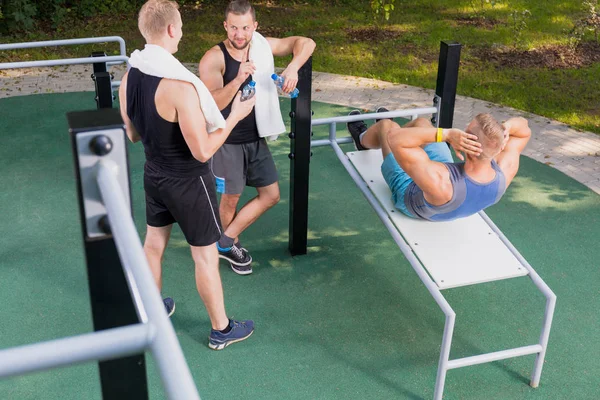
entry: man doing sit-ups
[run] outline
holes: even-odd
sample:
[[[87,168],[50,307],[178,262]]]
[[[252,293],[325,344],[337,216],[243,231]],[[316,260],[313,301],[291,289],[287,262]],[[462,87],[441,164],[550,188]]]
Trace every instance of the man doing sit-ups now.
[[[465,130],[435,128],[427,119],[419,118],[401,127],[390,119],[380,120],[368,129],[363,120],[347,124],[358,150],[381,149],[384,160],[381,168],[383,176],[391,190],[395,207],[408,216],[431,221],[447,221],[472,215],[498,202],[517,173],[519,166],[519,157],[532,135],[525,118],[512,118],[500,125],[490,114],[479,114],[470,122]],[[454,148],[456,155],[465,162],[454,163],[447,144]],[[377,112],[388,111],[380,107]],[[357,115],[359,111],[353,111],[350,115]]]

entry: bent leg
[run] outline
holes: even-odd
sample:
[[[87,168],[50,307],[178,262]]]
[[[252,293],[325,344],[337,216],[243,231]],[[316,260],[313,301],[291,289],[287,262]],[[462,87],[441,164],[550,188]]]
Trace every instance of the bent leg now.
[[[391,129],[399,128],[399,125],[395,122],[388,119],[384,119],[369,127],[365,133],[361,137],[361,145],[366,148],[371,149],[382,149],[383,158],[385,159],[391,152],[388,142],[387,137]]]
[[[144,251],[149,264],[150,269],[157,285],[160,291],[162,288],[162,260],[171,232],[172,224],[162,227],[154,227],[147,225],[147,231],[144,246]]]
[[[258,195],[243,206],[225,230],[224,234],[229,237],[233,238],[237,237],[249,226],[270,208],[277,204],[280,199],[280,192],[278,182],[272,184],[264,187],[256,187]]]
[[[216,330],[223,330],[228,326],[229,320],[225,311],[223,290],[218,265],[218,252],[215,244],[207,246],[190,246],[192,255],[195,265],[195,275],[197,290],[204,303],[211,322],[212,328]]]
[[[224,192],[221,196],[219,207],[220,218],[223,230],[227,230],[227,229],[236,216],[237,210],[237,206],[240,200],[241,194],[225,194]]]

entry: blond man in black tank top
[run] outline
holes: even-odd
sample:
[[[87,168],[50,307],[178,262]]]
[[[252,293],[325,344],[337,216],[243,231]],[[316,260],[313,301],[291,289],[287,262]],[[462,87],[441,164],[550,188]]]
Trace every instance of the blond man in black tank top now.
[[[198,94],[191,83],[148,75],[133,67],[123,77],[119,91],[121,114],[126,126],[127,134],[132,142],[143,141],[146,158],[146,164],[144,168],[144,186],[146,194],[146,208],[147,230],[144,246],[145,253],[158,288],[162,289],[162,258],[169,240],[173,223],[178,222],[190,246],[195,266],[196,286],[208,312],[212,328],[209,337],[209,347],[218,350],[250,336],[254,328],[253,321],[235,321],[228,319],[225,311],[223,291],[218,266],[218,255],[215,243],[221,234],[214,184],[207,162],[228,137],[234,126],[250,112],[254,101],[240,102],[238,93],[224,128],[208,133]],[[150,0],[140,10],[138,25],[148,45],[159,46],[174,55],[182,36],[182,22],[176,1]],[[176,307],[172,299],[164,299],[166,311],[171,315]]]

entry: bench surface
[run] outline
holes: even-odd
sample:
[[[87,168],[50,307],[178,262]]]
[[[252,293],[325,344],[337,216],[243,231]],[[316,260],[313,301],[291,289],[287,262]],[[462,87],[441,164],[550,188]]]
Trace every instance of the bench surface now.
[[[447,222],[431,222],[407,217],[394,207],[391,197],[391,192],[381,173],[382,155],[380,150],[369,150],[346,153],[349,159],[384,209],[393,223],[439,288],[445,289],[528,275],[527,270],[512,253],[482,217],[477,214],[469,217]]]

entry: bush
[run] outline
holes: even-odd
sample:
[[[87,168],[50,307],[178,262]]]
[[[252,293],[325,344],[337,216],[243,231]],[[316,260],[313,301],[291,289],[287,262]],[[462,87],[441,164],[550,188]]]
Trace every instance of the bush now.
[[[31,32],[39,22],[49,22],[55,28],[73,19],[83,19],[102,14],[134,12],[138,10],[145,1],[141,0],[107,0],[103,1],[91,0],[0,0],[0,8],[4,17],[0,19],[0,32],[12,34],[24,32]]]

